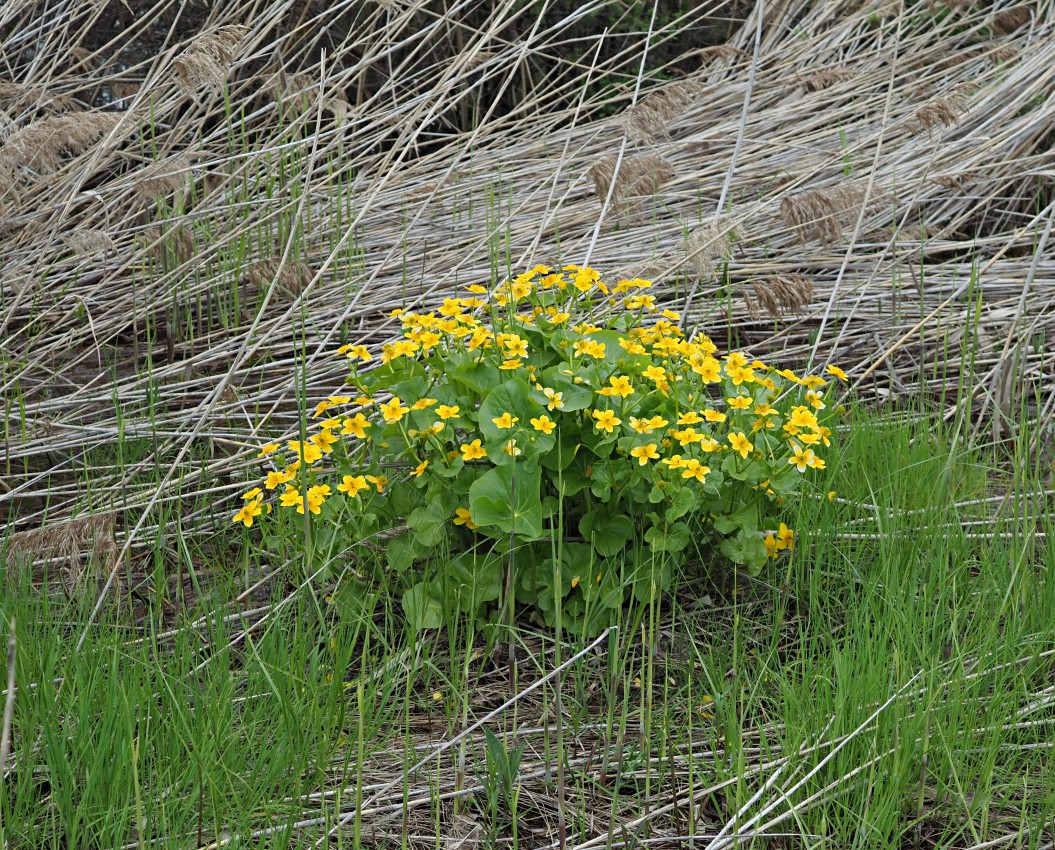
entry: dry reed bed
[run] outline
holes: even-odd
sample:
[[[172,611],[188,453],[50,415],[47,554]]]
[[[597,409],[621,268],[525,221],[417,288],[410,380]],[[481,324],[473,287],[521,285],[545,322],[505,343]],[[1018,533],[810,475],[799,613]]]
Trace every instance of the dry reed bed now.
[[[466,103],[487,110],[476,88],[485,80],[518,87],[520,62],[558,52],[562,34],[539,32],[531,43],[498,43],[481,30],[450,67],[417,69],[363,94],[362,78],[385,64],[380,45],[349,37],[312,65],[310,41],[273,58],[291,39],[274,36],[293,4],[268,5],[244,28],[213,20],[211,37],[169,46],[157,59],[110,76],[86,57],[73,66],[29,64],[0,90],[5,112],[2,301],[4,393],[19,422],[7,435],[1,501],[22,506],[17,529],[39,525],[45,484],[52,487],[47,513],[56,519],[90,510],[75,487],[58,491],[54,473],[75,468],[84,451],[115,444],[119,399],[123,434],[157,438],[161,455],[204,440],[216,460],[186,469],[179,498],[232,465],[227,455],[293,425],[293,375],[305,359],[309,394],[324,395],[340,381],[339,364],[329,358],[343,327],[375,344],[394,333],[389,307],[431,303],[465,283],[487,279],[497,243],[512,263],[586,259],[607,270],[656,276],[669,300],[716,338],[784,358],[838,361],[869,377],[860,389],[884,396],[910,394],[926,379],[936,392],[957,379],[958,351],[929,377],[918,367],[936,347],[973,339],[978,398],[992,408],[994,382],[1013,368],[1018,387],[1040,382],[1052,369],[1044,340],[1051,324],[1048,262],[1030,267],[1046,218],[1051,179],[1051,11],[1042,3],[1013,31],[998,35],[989,13],[965,7],[942,19],[925,13],[924,4],[885,8],[880,19],[852,3],[796,4],[768,13],[741,140],[738,130],[752,62],[754,20],[725,49],[702,51],[694,77],[659,87],[646,81],[634,106],[634,75],[645,38],[606,68],[555,65],[546,85],[511,115],[483,114],[476,129],[431,141]],[[411,6],[370,7],[366,31],[412,42],[427,37],[404,28]],[[124,504],[144,503],[156,494],[98,471],[96,498],[121,491]],[[577,90],[585,74],[622,76],[625,92],[579,99]],[[290,157],[300,198],[266,195],[282,154]],[[6,9],[0,23],[14,28],[11,55],[39,35],[17,6]],[[83,97],[103,89],[129,91],[123,111],[83,110]],[[299,219],[303,233],[284,263],[280,228]],[[225,73],[235,113],[227,118],[216,88]],[[72,20],[53,37],[75,39],[85,22]],[[593,243],[602,199],[611,185],[612,203]],[[152,164],[141,140],[148,131],[160,162]],[[973,328],[970,296],[982,298],[980,322]],[[270,288],[269,306],[257,316],[253,308]],[[728,281],[714,274],[726,256]],[[969,285],[971,263],[985,272]]]
[[[388,308],[432,303],[462,284],[488,279],[497,244],[512,263],[585,260],[609,271],[653,275],[670,301],[715,338],[791,360],[837,361],[868,377],[860,389],[883,396],[913,393],[922,377],[937,391],[957,380],[958,352],[928,376],[918,365],[937,349],[966,338],[975,342],[977,396],[991,408],[993,382],[1013,367],[1019,388],[1050,374],[1051,277],[1045,259],[1030,272],[1050,193],[1052,12],[1043,3],[1013,32],[995,36],[989,13],[966,8],[939,19],[917,4],[879,18],[853,3],[794,3],[765,20],[742,140],[737,135],[749,79],[755,22],[751,19],[727,49],[703,51],[694,77],[661,86],[644,81],[634,106],[634,77],[645,37],[606,68],[554,66],[548,86],[511,115],[483,114],[476,129],[431,141],[466,103],[487,110],[476,89],[485,79],[520,86],[519,64],[537,53],[558,53],[560,32],[539,32],[531,43],[494,43],[485,30],[466,42],[462,62],[387,79],[371,96],[360,79],[385,63],[379,45],[349,37],[311,65],[309,43],[273,59],[286,40],[274,36],[291,4],[269,6],[242,28],[214,20],[212,37],[169,46],[157,59],[111,77],[86,58],[75,67],[29,65],[0,91],[9,127],[0,157],[4,171],[2,328],[5,398],[18,400],[18,427],[8,429],[1,501],[22,506],[17,529],[37,527],[46,485],[50,485],[49,517],[75,516],[90,508],[75,487],[55,490],[55,473],[74,469],[86,450],[114,446],[120,400],[122,434],[156,438],[161,455],[204,440],[215,461],[186,468],[178,499],[233,465],[227,456],[294,423],[293,375],[305,360],[308,393],[322,396],[338,384],[341,368],[330,356],[343,329],[376,344],[395,332]],[[424,36],[401,28],[411,7],[373,8],[367,30],[411,42]],[[96,499],[120,492],[126,506],[151,500],[150,486],[127,492],[132,473],[96,473]],[[83,110],[84,92],[131,90],[130,79],[143,80],[120,111]],[[582,76],[607,73],[627,80],[621,93],[579,99]],[[301,197],[266,195],[285,154]],[[11,54],[37,34],[13,6],[0,23],[16,27]],[[303,230],[286,262],[280,229],[296,219]],[[228,118],[216,89],[225,72],[234,111]],[[140,139],[149,131],[160,162],[151,164]],[[611,185],[612,203],[596,235],[600,206]],[[970,295],[982,301],[979,326],[973,327]],[[268,307],[256,315],[261,293],[271,290]],[[971,263],[985,272],[970,285]],[[79,34],[74,20],[58,37]],[[727,256],[727,281],[715,276]]]

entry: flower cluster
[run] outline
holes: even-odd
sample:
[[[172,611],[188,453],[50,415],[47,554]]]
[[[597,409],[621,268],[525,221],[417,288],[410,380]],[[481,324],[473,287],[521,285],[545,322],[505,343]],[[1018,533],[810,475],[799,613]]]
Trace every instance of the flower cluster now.
[[[805,473],[826,468],[821,451],[831,445],[832,430],[824,424],[827,381],[818,375],[801,376],[736,351],[723,354],[707,335],[686,336],[677,313],[658,306],[646,279],[622,280],[609,287],[594,269],[570,265],[558,270],[542,265],[491,288],[471,284],[467,297],[449,298],[429,313],[393,311],[403,327],[401,337],[372,354],[363,344],[347,344],[337,350],[350,366],[348,394],[333,395],[316,406],[308,439],[264,446],[260,453],[274,465],[233,520],[251,526],[268,493],[276,493],[279,507],[341,517],[386,512],[386,501],[398,501],[451,532],[527,542],[551,539],[555,532],[553,501],[584,494],[564,516],[578,521],[580,531],[602,559],[620,552],[623,545],[598,543],[599,536],[629,544],[611,518],[629,515],[632,531],[647,510],[646,537],[654,550],[676,552],[688,546],[685,518],[711,525],[726,543],[722,552],[752,568],[792,546],[793,533],[785,526],[767,535],[762,524],[765,503],[778,503],[796,490]],[[442,533],[433,530],[419,548],[424,552]],[[826,373],[844,381],[844,372],[829,365]],[[607,503],[611,509],[599,518],[596,507]]]

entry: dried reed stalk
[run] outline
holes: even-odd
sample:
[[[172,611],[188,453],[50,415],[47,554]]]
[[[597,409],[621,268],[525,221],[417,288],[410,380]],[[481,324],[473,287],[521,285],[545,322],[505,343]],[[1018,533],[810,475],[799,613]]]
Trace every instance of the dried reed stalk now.
[[[707,87],[694,81],[685,81],[668,85],[643,97],[640,101],[624,110],[623,117],[628,134],[633,138],[647,142],[670,138],[670,126],[690,105],[707,91]]]
[[[711,222],[700,226],[688,234],[683,243],[685,261],[693,267],[700,278],[710,279],[715,276],[718,263],[728,261],[732,255],[733,242],[738,236],[735,230],[730,230],[728,225],[718,222]]]
[[[916,110],[910,123],[910,128],[915,134],[930,133],[935,129],[941,127],[947,128],[958,124],[960,117],[968,111],[969,101],[968,99],[971,87],[968,83],[960,83],[946,94],[935,99]]]
[[[759,317],[764,309],[772,318],[777,318],[785,311],[792,311],[801,309],[812,303],[814,291],[813,281],[805,275],[794,273],[784,273],[750,281],[755,295],[753,300],[745,286],[742,291],[743,299],[752,317]]]
[[[701,67],[715,61],[723,61],[730,64],[735,61],[743,59],[749,59],[751,54],[742,49],[730,44],[708,46],[692,50],[684,54],[685,58],[699,56]]]
[[[276,100],[280,101],[285,113],[293,119],[313,112],[317,105],[320,91],[318,80],[306,73],[297,73],[284,85],[278,81],[274,89]],[[334,91],[322,95],[322,108],[332,113],[339,123],[344,123],[352,109],[351,105],[342,92]]]
[[[674,167],[670,161],[661,156],[653,154],[640,154],[632,156],[625,156],[620,165],[618,176],[614,176],[617,160],[617,156],[609,155],[601,158],[590,167],[588,173],[594,184],[596,197],[603,203],[611,188],[613,203],[616,208],[627,206],[634,200],[655,195],[660,187],[672,179],[675,173]],[[613,175],[616,183],[612,189]]]
[[[114,242],[110,234],[103,230],[88,228],[76,228],[63,236],[63,241],[66,247],[76,255],[80,256],[95,253],[104,253],[113,251],[115,247]]]
[[[173,61],[177,85],[188,94],[194,94],[198,89],[205,88],[218,89],[223,87],[235,59],[241,41],[250,31],[249,27],[237,23],[222,26],[210,33],[200,36],[179,56]]]
[[[149,248],[156,263],[163,268],[175,268],[181,266],[193,257],[196,252],[196,239],[193,229],[187,224],[182,222],[168,229],[163,235],[159,228],[152,228],[144,232],[141,238],[142,243]]]
[[[133,175],[133,182],[137,193],[145,199],[154,200],[184,187],[192,176],[191,169],[193,164],[199,160],[201,155],[196,152],[185,152],[149,165]]]
[[[852,80],[855,75],[852,70],[841,68],[823,68],[810,74],[796,76],[790,85],[804,88],[807,92],[819,92],[841,82]]]
[[[1032,12],[1030,8],[1023,4],[996,13],[990,21],[990,30],[997,35],[1009,35],[1019,28],[1029,23],[1032,19]]]
[[[307,263],[289,258],[283,266],[281,255],[266,259],[255,261],[248,266],[243,283],[246,291],[251,298],[263,291],[273,291],[271,304],[290,303],[298,298],[314,276],[315,272]]]
[[[796,232],[803,243],[815,238],[827,245],[841,238],[847,214],[858,209],[865,198],[866,191],[865,186],[858,183],[843,183],[829,189],[813,189],[794,195],[786,195],[782,200],[780,210],[785,224]]]
[[[34,170],[42,174],[50,174],[57,170],[64,159],[78,156],[102,137],[113,132],[121,119],[120,115],[98,112],[81,112],[49,116],[31,123],[13,132],[0,150],[0,164],[12,170],[22,168]]]
[[[51,562],[64,562],[62,580],[68,592],[73,592],[84,579],[84,566],[108,564],[116,557],[117,551],[114,535],[114,516],[111,512],[83,516],[49,526],[15,533],[9,536],[6,543],[7,581],[15,581],[19,568],[36,559],[45,559]],[[87,555],[87,563],[82,565],[82,555]]]

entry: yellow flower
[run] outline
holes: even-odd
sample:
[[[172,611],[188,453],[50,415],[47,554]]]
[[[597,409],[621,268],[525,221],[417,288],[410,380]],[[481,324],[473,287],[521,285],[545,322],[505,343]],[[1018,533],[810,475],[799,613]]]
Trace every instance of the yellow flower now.
[[[504,412],[503,414],[491,420],[496,427],[504,429],[511,429],[519,421],[519,417],[514,417],[508,412]]]
[[[470,443],[461,445],[460,450],[464,461],[469,461],[479,459],[486,456],[486,452],[483,447],[480,439],[475,439]]]
[[[328,454],[332,452],[332,445],[339,442],[339,438],[328,430],[324,430],[310,438],[312,443],[316,445],[324,454]]]
[[[651,295],[636,294],[626,299],[623,306],[628,310],[635,310],[646,309],[650,311],[655,310],[655,298]]]
[[[372,361],[373,357],[364,345],[355,345],[348,347],[344,353],[347,358],[351,360],[357,359],[366,362]]]
[[[622,423],[622,420],[616,417],[614,411],[608,410],[594,410],[592,415],[595,420],[595,426],[597,430],[603,430],[608,433],[612,433],[613,429]]]
[[[323,454],[322,449],[317,445],[310,442],[302,444],[298,441],[290,441],[287,445],[290,451],[295,453],[305,463],[312,464],[320,460]]]
[[[754,381],[756,377],[753,370],[749,367],[735,367],[727,365],[726,370],[727,375],[731,378],[734,386],[739,386],[743,383],[750,383]]]
[[[703,420],[696,411],[689,411],[679,416],[676,424],[683,425],[692,425],[701,423]]]
[[[728,435],[728,440],[734,451],[739,453],[742,458],[746,458],[750,452],[754,447],[748,438],[741,431]]]
[[[255,499],[246,502],[238,512],[234,515],[233,520],[234,523],[242,522],[246,528],[253,526],[254,518],[262,513],[262,505],[260,500]]]
[[[788,465],[794,465],[800,473],[804,473],[807,467],[813,466],[812,462],[815,457],[815,453],[812,449],[793,444],[793,455],[788,461]]]
[[[484,286],[477,284],[473,284],[466,286],[467,291],[474,294],[486,294],[487,290]]]
[[[692,371],[699,375],[705,383],[715,383],[721,380],[720,371],[720,365],[718,360],[710,356],[707,356],[702,359],[691,364]]]
[[[459,415],[460,409],[458,405],[441,405],[437,408],[436,413],[441,419],[446,420],[457,417]]]
[[[709,436],[702,436],[699,441],[699,445],[702,451],[709,453],[717,451],[720,445],[717,440]]]
[[[600,359],[605,356],[606,344],[587,339],[580,339],[573,342],[573,350],[576,357],[587,355],[596,359]]]
[[[545,387],[541,390],[547,399],[547,408],[550,410],[560,410],[564,408],[563,393],[555,391],[551,388]]]
[[[816,416],[806,406],[797,406],[792,409],[789,423],[797,428],[806,428],[815,429],[818,424]]]
[[[426,409],[437,404],[437,400],[430,398],[421,398],[412,405],[411,409],[416,411]]]
[[[738,396],[726,398],[726,402],[731,408],[739,410],[746,410],[751,406],[752,400],[750,396]]]
[[[659,366],[651,365],[644,370],[643,375],[657,384],[667,380],[667,373],[665,369]]]
[[[512,457],[518,457],[523,452],[517,447],[515,439],[509,439],[502,449],[503,453]]]
[[[511,370],[519,368],[522,365],[522,361],[518,359],[505,359],[499,367],[500,370]]]
[[[264,457],[273,453],[281,447],[276,443],[269,443],[261,447],[257,457]]]
[[[706,421],[721,423],[726,421],[726,414],[710,409],[703,410],[703,416]]]
[[[455,516],[452,522],[456,525],[463,525],[468,529],[472,530],[478,527],[472,520],[469,509],[461,507],[455,509]]]
[[[388,481],[387,477],[383,475],[379,476],[368,475],[364,477],[370,484],[374,485],[378,493],[383,492],[383,488],[387,485]]]
[[[371,427],[371,424],[361,412],[352,417],[345,419],[341,431],[343,435],[352,435],[359,439],[366,439],[366,429]]]
[[[321,506],[325,503],[325,498],[331,494],[330,486],[326,485],[317,485],[310,488],[307,493],[307,505],[310,512],[317,515],[321,512]],[[297,508],[297,512],[303,514],[304,512],[304,506],[302,502]]]
[[[507,357],[512,358],[526,358],[528,355],[528,345],[527,341],[514,334],[502,342]]]
[[[706,475],[710,472],[710,468],[699,461],[695,459],[689,459],[685,465],[682,474],[682,479],[695,478],[698,482],[703,483]]]
[[[267,490],[274,490],[281,484],[288,482],[295,474],[295,470],[291,473],[274,471],[269,471],[264,485]]]
[[[649,460],[653,460],[659,457],[657,450],[658,447],[656,443],[650,443],[644,446],[639,446],[630,450],[630,455],[638,460],[640,466],[646,466]]]
[[[658,430],[666,427],[670,423],[661,416],[655,415],[648,420],[648,424],[650,428]]]
[[[684,447],[700,440],[703,436],[695,431],[691,426],[684,429],[671,432],[671,436],[678,440],[681,446]]]
[[[844,382],[848,382],[848,375],[840,368],[833,365],[828,365],[825,370],[826,373],[834,376]]]
[[[641,343],[630,340],[621,337],[618,344],[631,355],[645,355],[646,351],[644,347]]]
[[[665,459],[661,462],[666,465],[672,470],[680,468],[686,465],[686,464],[681,455],[675,454],[670,457]]]
[[[776,558],[778,553],[775,536],[772,534],[767,534],[764,539],[764,543],[767,555],[770,558]]]
[[[825,408],[826,406],[820,394],[814,391],[807,391],[806,396],[805,396],[808,403],[815,409],[819,410]]]
[[[666,309],[662,311],[661,315],[665,318],[671,321],[678,321],[681,317],[679,313],[670,309]]]
[[[632,416],[629,420],[630,427],[636,432],[640,434],[652,434],[653,428],[649,420],[641,419]]]
[[[262,492],[261,488],[257,487],[243,494],[241,498],[244,500],[254,500],[261,496]]]
[[[342,423],[340,419],[336,418],[329,418],[319,423],[319,427],[323,429],[331,429],[340,428]]]
[[[556,423],[544,414],[537,418],[532,418],[530,421],[533,427],[537,430],[542,432],[547,435],[551,434],[556,427]]]
[[[344,493],[350,497],[354,497],[362,490],[368,489],[369,487],[364,476],[343,475],[342,483],[337,486],[338,491]]]
[[[785,523],[781,522],[776,537],[776,549],[779,551],[785,549],[792,550],[794,542],[794,532],[787,527]]]
[[[618,395],[624,399],[635,392],[627,376],[614,376],[609,379],[609,387],[600,390],[598,394],[610,396]]]
[[[380,408],[385,421],[388,424],[398,423],[407,413],[409,408],[405,407],[398,396],[394,396],[389,402],[381,404]]]
[[[413,471],[408,475],[411,477],[417,477],[421,476],[430,463],[427,459],[417,465]]]
[[[833,490],[827,493],[827,497],[829,502],[834,502],[834,501],[836,497],[836,492],[837,491]]]

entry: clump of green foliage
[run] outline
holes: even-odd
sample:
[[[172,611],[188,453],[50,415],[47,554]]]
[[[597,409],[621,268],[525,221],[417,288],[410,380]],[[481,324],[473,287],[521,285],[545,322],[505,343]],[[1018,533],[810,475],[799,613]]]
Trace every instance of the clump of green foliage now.
[[[826,379],[800,376],[735,352],[719,357],[717,346],[704,335],[687,338],[672,310],[660,310],[649,290],[650,281],[622,280],[609,287],[594,268],[538,266],[493,288],[469,286],[469,297],[448,299],[428,314],[393,311],[402,318],[403,336],[380,350],[380,364],[364,345],[347,344],[338,351],[350,364],[348,383],[355,390],[318,403],[310,438],[286,444],[287,457],[268,471],[233,520],[248,525],[278,502],[278,522],[265,523],[268,536],[299,534],[309,514],[333,547],[384,546],[383,573],[363,579],[403,586],[403,610],[417,629],[440,626],[445,611],[494,616],[501,600],[554,624],[559,606],[565,628],[584,634],[597,633],[615,620],[631,595],[640,601],[655,599],[691,554],[711,548],[754,573],[793,544],[793,531],[774,521],[780,505],[802,489],[806,472],[826,467],[819,451],[830,444],[831,431],[817,416],[826,410]],[[279,459],[282,446],[264,445],[260,457]]]

